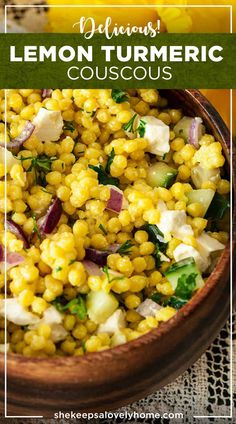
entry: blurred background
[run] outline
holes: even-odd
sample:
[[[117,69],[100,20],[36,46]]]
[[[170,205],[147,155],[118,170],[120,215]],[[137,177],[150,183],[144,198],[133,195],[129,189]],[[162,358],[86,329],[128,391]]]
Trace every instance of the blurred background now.
[[[234,0],[173,0],[111,0],[110,2],[106,0],[93,0],[89,1],[81,0],[38,0],[34,1],[26,0],[0,0],[0,31],[4,32],[4,5],[14,5],[19,7],[8,8],[7,12],[8,32],[78,32],[78,27],[73,28],[73,24],[79,20],[80,16],[92,16],[96,21],[97,25],[105,22],[106,17],[109,16],[119,25],[125,25],[129,23],[132,25],[143,26],[149,21],[155,22],[160,19],[162,32],[179,33],[204,33],[214,32],[219,33],[226,32],[230,32],[230,10],[229,5],[233,5]],[[230,125],[230,91],[225,89],[219,90],[202,89],[203,94],[209,99],[219,112],[229,127]],[[236,5],[234,5],[232,14],[233,32],[236,27]],[[106,5],[110,3],[116,5],[126,5],[126,8],[112,8]],[[127,5],[143,5],[145,7],[140,8],[127,8]],[[236,134],[236,119],[233,119],[233,133]],[[87,5],[89,4],[106,6],[108,7],[97,8]],[[193,7],[200,3],[213,7]],[[80,5],[81,7],[68,8],[66,5]],[[234,107],[236,103],[236,90],[234,90]],[[65,7],[49,7],[56,5],[65,5]],[[163,7],[174,3],[175,7]],[[31,6],[30,8],[24,8],[27,4]],[[33,7],[35,5],[41,7]]]

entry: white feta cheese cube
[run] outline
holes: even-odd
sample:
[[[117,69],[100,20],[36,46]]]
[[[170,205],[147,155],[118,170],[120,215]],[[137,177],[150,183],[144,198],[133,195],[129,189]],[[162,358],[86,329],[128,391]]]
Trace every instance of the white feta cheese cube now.
[[[203,233],[197,238],[197,242],[202,253],[202,254],[209,255],[214,252],[222,250],[226,247],[225,246],[217,240],[210,236],[205,232],[201,232]]]
[[[181,260],[189,257],[193,257],[199,270],[199,271],[204,272],[209,267],[210,263],[209,257],[203,256],[201,255],[199,251],[191,246],[181,243],[181,244],[177,246],[175,250],[173,251],[173,255],[176,262],[181,261]]]
[[[164,212],[164,211],[168,210],[168,209],[165,202],[162,200],[158,200],[157,204],[157,208],[158,208],[160,212]]]
[[[59,139],[62,132],[64,123],[63,122],[62,116],[60,111],[50,111],[44,108],[40,108],[38,114],[34,117],[33,123],[35,126],[34,134],[39,141],[56,141]]]
[[[0,146],[0,163],[3,164],[5,163],[5,154],[6,156],[6,167],[7,172],[9,172],[13,166],[13,165],[18,164],[21,162],[15,158],[9,150],[5,149],[5,148]]]
[[[185,224],[177,228],[172,232],[174,237],[180,239],[178,240],[182,240],[186,237],[189,236],[193,236],[194,234],[192,227],[188,224]]]
[[[151,299],[145,299],[138,307],[136,310],[141,316],[146,317],[151,316],[155,316],[157,311],[161,309],[162,308],[159,304],[155,302]]]
[[[47,324],[49,325],[54,324],[61,324],[63,319],[63,317],[64,315],[59,312],[54,306],[50,306],[50,307],[46,309],[43,315],[42,321]]]
[[[124,314],[122,310],[121,309],[117,309],[104,323],[100,324],[98,328],[97,333],[105,333],[112,334],[124,328],[126,324]]]
[[[10,298],[8,299],[0,299],[0,316],[4,317],[5,315],[5,302],[6,304],[6,316],[9,321],[17,325],[23,326],[26,325],[34,325],[39,323],[40,322],[40,318],[36,315],[30,312],[23,307],[19,302],[17,298]]]
[[[148,141],[148,146],[146,150],[151,153],[159,156],[163,156],[164,154],[169,152],[170,148],[169,140],[170,130],[168,126],[160,120],[153,116],[145,116],[140,118],[139,123],[138,130],[141,125],[143,128],[143,133],[142,137]],[[139,131],[137,130],[140,135]]]
[[[68,333],[63,326],[64,325],[58,324],[52,324],[51,327],[51,338],[54,343],[56,343],[63,340],[67,337]]]
[[[167,210],[161,213],[161,215],[160,220],[157,226],[164,236],[168,238],[170,234],[171,234],[176,231],[182,226],[186,224],[186,215],[185,211],[179,210],[181,211],[175,210]]]

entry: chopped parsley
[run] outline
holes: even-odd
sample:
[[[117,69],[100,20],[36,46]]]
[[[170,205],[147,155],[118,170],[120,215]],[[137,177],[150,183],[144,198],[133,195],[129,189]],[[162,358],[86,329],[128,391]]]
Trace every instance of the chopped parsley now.
[[[42,186],[41,190],[46,193],[53,195],[54,194],[50,192],[43,187]]]
[[[196,278],[198,274],[192,273],[188,275],[185,274],[181,275],[178,279],[177,285],[175,291],[175,295],[179,298],[186,300],[188,300],[191,298],[193,293],[196,288]]]
[[[117,103],[121,103],[127,101],[128,99],[127,93],[119,89],[112,89],[111,96],[113,100]]]
[[[107,185],[114,185],[118,187],[119,185],[119,179],[114,177],[109,176],[106,172],[101,165],[88,165],[89,168],[94,170],[98,175],[98,180],[100,184]]]
[[[125,130],[125,131],[134,133],[134,123],[136,116],[137,118],[137,113],[136,115],[135,113],[128,123],[124,124],[122,128]]]
[[[29,167],[26,171],[26,172],[30,172],[30,171],[34,172],[35,176],[35,184],[38,184],[43,186],[47,185],[45,175],[49,172],[51,171],[51,163],[57,159],[57,157],[49,157],[45,155],[40,155],[38,156],[31,156],[25,157],[21,156],[16,158],[21,161],[21,163],[27,160],[28,160],[32,161]]]
[[[103,226],[100,222],[99,227],[104,234],[105,235],[109,234],[108,233],[104,226]]]
[[[192,273],[188,275],[182,274],[178,279],[178,280],[174,295],[167,297],[158,292],[152,294],[150,298],[157,303],[163,306],[170,306],[176,309],[182,308],[191,298],[193,294],[196,289],[196,280],[197,274]]]
[[[131,241],[132,240],[127,240],[117,249],[116,253],[118,253],[122,255],[129,255],[131,253],[130,250],[132,248],[133,244]]]
[[[142,119],[140,119],[139,124],[137,130],[138,133],[140,137],[144,137],[146,128],[146,123],[147,125],[146,121],[145,121]]]
[[[106,274],[107,278],[109,284],[112,283],[112,282],[118,280],[116,281],[124,279],[124,276],[119,276],[121,277],[117,276],[111,277],[111,275],[110,275],[108,266],[104,266],[102,269],[105,274]]]
[[[73,132],[75,131],[75,128],[73,122],[68,121],[64,121],[64,123],[63,130]]]
[[[162,301],[163,295],[161,293],[157,292],[156,292],[152,294],[150,298],[152,298],[150,299],[157,303],[160,303]]]
[[[165,253],[167,248],[168,244],[164,239],[164,235],[163,234],[158,228],[156,225],[149,224],[145,224],[141,229],[147,232],[149,236],[149,240],[155,245],[155,250],[153,254],[154,258],[155,258],[156,266],[159,267],[161,263],[161,257],[160,252]]]
[[[115,151],[113,147],[111,151],[111,152],[108,156],[107,165],[106,163],[105,169],[101,164],[97,165],[88,165],[89,168],[94,170],[96,173],[97,171],[99,183],[105,185],[113,185],[118,187],[119,185],[119,179],[111,176],[109,175],[110,171],[110,167],[113,161],[115,156]]]
[[[76,298],[71,300],[67,303],[65,303],[65,299],[61,296],[58,297],[52,302],[54,306],[59,310],[57,311],[63,312],[67,310],[69,310],[71,314],[76,315],[80,320],[84,320],[86,318],[87,314],[87,310],[84,298],[80,295]]]
[[[42,240],[42,236],[38,227],[35,213],[33,211],[32,215],[33,223],[33,228],[32,232],[37,235],[37,236],[40,241]]]
[[[76,263],[76,259],[73,259],[69,261],[69,265],[72,265],[75,261]]]
[[[85,342],[82,340],[81,342],[81,346],[84,353],[87,351],[86,348]]]
[[[60,266],[59,266],[55,268],[55,271],[58,272],[62,270],[63,268]]]
[[[110,169],[111,165],[113,162],[115,156],[115,152],[114,147],[113,147],[110,154],[108,156],[107,162],[106,164],[105,171],[108,175],[110,173]]]

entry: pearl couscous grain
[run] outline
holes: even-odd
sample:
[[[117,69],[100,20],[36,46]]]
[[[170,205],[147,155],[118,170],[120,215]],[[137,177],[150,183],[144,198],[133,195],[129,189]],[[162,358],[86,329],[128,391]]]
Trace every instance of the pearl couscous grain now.
[[[8,321],[7,331],[9,351],[27,356],[82,355],[88,352],[98,352],[135,339],[169,320],[204,284],[211,270],[212,261],[224,248],[228,238],[226,223],[230,185],[222,168],[225,162],[220,142],[209,134],[204,134],[204,127],[199,118],[184,117],[181,109],[172,109],[155,89],[129,90],[125,91],[105,89],[45,90],[14,90],[0,91],[0,130],[1,152],[0,177],[7,176],[6,205],[4,183],[0,180],[0,234],[1,238],[0,323],[3,329],[5,301]],[[4,301],[4,250],[6,254],[8,298]],[[6,121],[6,163],[4,163],[4,121]],[[7,215],[6,239],[4,235],[4,211]]]

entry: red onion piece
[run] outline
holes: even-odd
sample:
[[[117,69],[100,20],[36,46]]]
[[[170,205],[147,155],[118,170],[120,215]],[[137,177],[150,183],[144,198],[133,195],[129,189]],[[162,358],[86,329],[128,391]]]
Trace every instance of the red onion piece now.
[[[89,260],[83,260],[82,262],[86,270],[89,275],[98,276],[102,276],[103,274],[103,273],[97,264]]]
[[[23,241],[24,245],[24,246],[27,250],[30,246],[30,244],[27,238],[27,237],[21,227],[10,219],[8,219],[6,220],[6,224],[7,230],[8,230],[17,236],[17,238],[21,239]]]
[[[122,245],[118,243],[114,243],[110,245],[109,248],[109,252],[112,253],[116,253],[117,251],[121,246]]]
[[[23,256],[18,253],[14,252],[7,252],[6,259],[6,269],[9,270],[9,269],[22,263],[25,259]],[[3,272],[5,271],[5,252],[4,248],[2,244],[0,244],[0,271]]]
[[[109,186],[110,188],[110,199],[107,201],[106,208],[107,209],[112,211],[118,213],[122,210],[124,196],[122,190],[114,186]]]
[[[17,265],[21,264],[25,259],[23,256],[16,252],[8,252],[7,255],[7,267],[8,269]]]
[[[100,266],[105,266],[107,262],[107,259],[108,255],[112,252],[107,251],[103,251],[91,248],[87,248],[86,251],[85,260],[87,260],[91,261]]]
[[[193,145],[194,147],[199,148],[199,139],[201,138],[202,134],[202,119],[198,117],[196,117],[192,119],[191,124],[189,128],[189,143]]]
[[[25,126],[22,131],[17,137],[13,139],[8,143],[6,145],[7,149],[11,150],[12,149],[21,147],[23,143],[29,139],[33,132],[35,128],[35,126],[31,121],[27,121]],[[5,147],[5,144],[3,143],[0,144],[3,147]]]
[[[52,91],[54,90],[50,89],[42,89],[42,91],[41,95],[42,99],[48,98],[51,97]]]
[[[45,216],[40,218],[37,222],[37,224],[39,228],[42,233],[48,234],[52,233],[52,232],[58,223],[60,219],[62,212],[62,205],[60,199],[56,198],[53,202],[49,207],[47,212]]]

